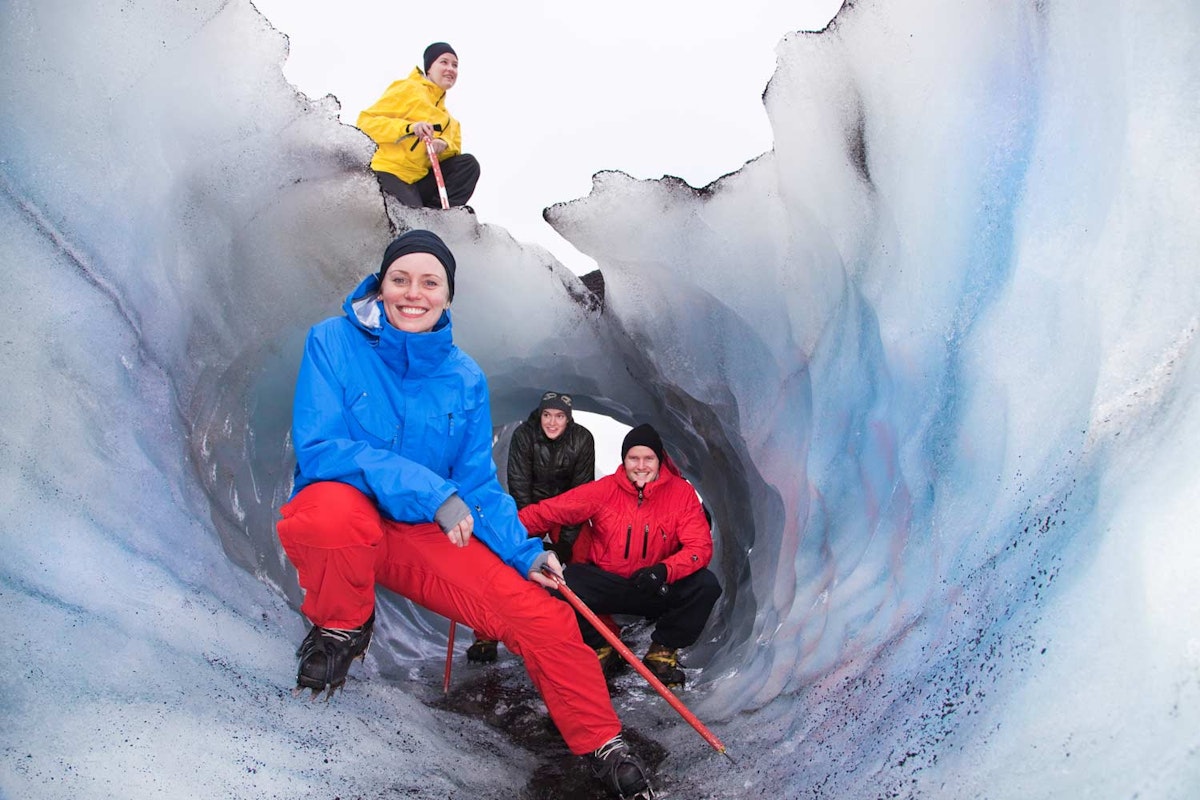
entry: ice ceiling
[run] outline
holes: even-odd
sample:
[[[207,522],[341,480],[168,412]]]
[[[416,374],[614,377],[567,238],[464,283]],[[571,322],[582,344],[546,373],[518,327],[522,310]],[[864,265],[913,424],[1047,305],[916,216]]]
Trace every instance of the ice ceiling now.
[[[475,719],[430,707],[417,686],[445,647],[445,624],[393,597],[381,598],[380,634],[363,678],[327,707],[292,700],[293,649],[303,632],[295,583],[272,535],[274,512],[290,490],[289,399],[303,335],[374,265],[395,228],[433,227],[459,257],[456,333],[490,376],[497,427],[522,418],[543,386],[572,387],[585,409],[658,425],[714,511],[724,599],[688,665],[701,670],[686,699],[740,756],[737,768],[717,759],[664,707],[642,704],[623,717],[669,753],[658,768],[671,797],[1192,797],[1200,786],[1200,583],[1197,319],[1200,306],[1200,8],[1189,2],[848,2],[827,32],[784,36],[765,98],[775,149],[704,189],[600,171],[589,196],[549,208],[547,221],[601,266],[604,303],[550,256],[467,214],[386,209],[368,170],[371,143],[337,120],[332,101],[301,97],[281,77],[285,42],[246,2],[5,2],[0,30],[4,305],[0,334],[1,608],[7,621],[0,797],[537,796],[526,784],[543,758]]]

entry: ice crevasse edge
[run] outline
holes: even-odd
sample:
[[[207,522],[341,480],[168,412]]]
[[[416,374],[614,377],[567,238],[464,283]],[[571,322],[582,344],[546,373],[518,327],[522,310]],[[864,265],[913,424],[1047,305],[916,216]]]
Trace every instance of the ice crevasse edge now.
[[[549,210],[551,224],[602,266],[608,289],[604,314],[570,299],[579,284],[551,259],[461,215],[404,217],[443,232],[460,258],[460,341],[489,371],[498,423],[519,418],[542,385],[575,385],[614,417],[662,423],[717,515],[726,598],[702,648],[703,686],[688,698],[746,758],[737,771],[706,757],[681,730],[660,737],[685,765],[666,764],[679,796],[751,796],[782,785],[798,796],[1191,796],[1199,785],[1200,604],[1197,597],[1196,328],[1198,11],[1185,3],[902,3],[846,6],[828,33],[785,37],[765,100],[776,148],[706,190],[601,173],[590,197]],[[287,487],[286,429],[291,376],[304,327],[328,313],[388,238],[388,221],[364,169],[370,146],[282,81],[283,44],[247,3],[152,7],[11,3],[3,27],[3,265],[10,284],[3,324],[3,558],[0,604],[19,625],[7,654],[18,681],[4,698],[2,790],[15,796],[142,796],[208,787],[233,796],[298,796],[337,787],[423,787],[433,796],[496,783],[519,786],[531,758],[497,739],[498,758],[476,751],[467,776],[452,753],[456,727],[380,679],[342,697],[341,732],[283,698],[298,632],[294,591],[268,525]],[[441,650],[439,623],[394,602],[374,667],[384,673]],[[398,776],[377,765],[399,753],[407,766]]]

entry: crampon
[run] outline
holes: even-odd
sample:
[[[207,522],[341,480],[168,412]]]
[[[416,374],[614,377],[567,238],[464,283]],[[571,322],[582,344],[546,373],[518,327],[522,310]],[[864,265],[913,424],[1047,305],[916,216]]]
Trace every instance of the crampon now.
[[[643,660],[644,665],[668,688],[682,688],[686,682],[686,677],[684,673],[678,666],[677,651],[659,644],[653,644]]]
[[[588,756],[593,775],[621,800],[654,800],[654,794],[649,782],[647,771],[641,761],[631,753],[622,736],[617,735]]]
[[[354,659],[363,659],[371,641],[374,619],[374,614],[360,627],[353,629],[332,629],[313,626],[297,651],[300,660],[295,695],[306,689],[311,690],[313,701],[325,691],[327,700],[340,688],[344,686],[349,668]]]

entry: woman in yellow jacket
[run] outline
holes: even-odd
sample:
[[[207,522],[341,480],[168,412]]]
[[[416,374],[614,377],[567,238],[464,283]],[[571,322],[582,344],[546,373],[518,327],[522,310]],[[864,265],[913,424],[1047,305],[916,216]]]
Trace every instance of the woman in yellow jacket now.
[[[458,59],[452,47],[444,42],[435,42],[424,51],[424,73],[416,67],[406,79],[393,82],[378,101],[359,115],[356,125],[379,145],[371,163],[382,187],[406,206],[440,208],[441,204],[423,137],[430,136],[439,161],[451,207],[465,205],[474,191],[480,172],[478,161],[471,155],[461,153],[461,131],[459,123],[445,108],[445,94],[457,83]]]

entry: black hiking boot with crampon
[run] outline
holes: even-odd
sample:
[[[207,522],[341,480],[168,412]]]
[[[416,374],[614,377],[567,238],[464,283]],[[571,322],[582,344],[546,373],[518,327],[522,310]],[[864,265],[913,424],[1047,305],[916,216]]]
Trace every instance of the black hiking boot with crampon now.
[[[618,797],[624,800],[653,800],[654,794],[649,782],[647,770],[640,760],[631,753],[628,746],[621,735],[617,735],[588,756],[593,775]]]
[[[327,700],[339,688],[344,685],[349,668],[354,659],[364,657],[371,640],[375,616],[373,612],[371,617],[362,625],[354,629],[336,629],[324,628],[314,625],[298,649],[299,665],[297,683],[297,692],[304,688],[311,689],[314,700],[322,691],[327,691]]]
[[[655,643],[650,648],[643,660],[644,665],[666,686],[670,688],[678,688],[685,686],[686,678],[684,673],[678,666],[677,650]]]
[[[496,640],[477,638],[467,650],[466,653],[468,661],[474,663],[491,663],[496,661],[498,656]]]
[[[605,645],[595,649],[596,654],[604,676],[608,680],[613,678],[621,672],[625,665],[625,663],[619,653],[611,645]]]

